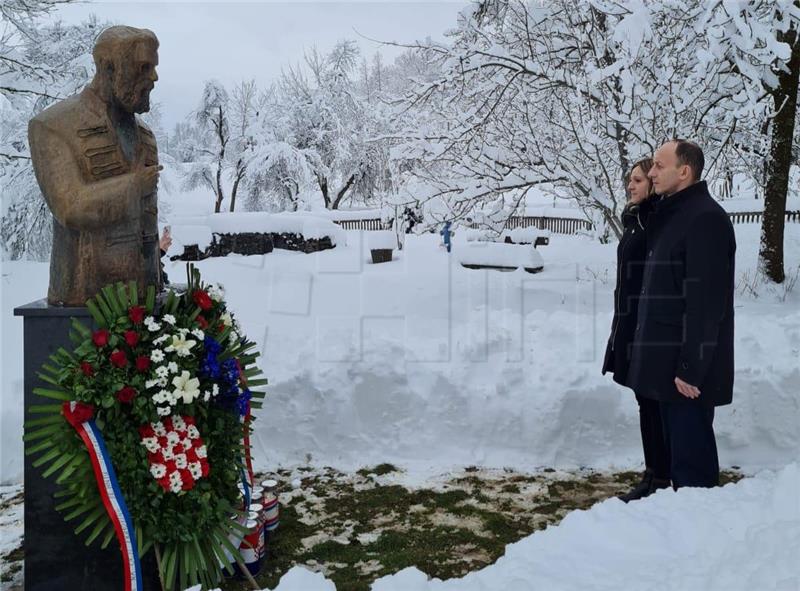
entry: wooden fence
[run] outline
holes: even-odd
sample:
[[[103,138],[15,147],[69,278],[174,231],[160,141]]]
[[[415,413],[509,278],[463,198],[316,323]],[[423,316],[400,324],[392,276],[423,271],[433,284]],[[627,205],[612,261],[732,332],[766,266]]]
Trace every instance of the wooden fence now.
[[[540,216],[511,216],[504,227],[508,229],[533,227],[544,230],[548,230],[556,234],[576,234],[582,231],[591,231],[592,223],[584,219]],[[381,230],[386,229],[381,219],[377,218],[365,219],[335,220],[336,223],[346,230]],[[750,223],[759,223],[764,212],[729,212],[729,216],[733,224]],[[800,210],[787,211],[786,210],[786,222],[800,222]],[[477,228],[478,224],[472,224],[471,228]]]
[[[763,212],[729,212],[729,216],[733,224],[742,223],[754,223],[762,221]],[[788,211],[785,212],[787,222],[800,222],[800,210]]]
[[[346,230],[382,230],[386,229],[381,219],[379,218],[374,218],[370,219],[361,219],[339,220],[334,220],[334,222]]]

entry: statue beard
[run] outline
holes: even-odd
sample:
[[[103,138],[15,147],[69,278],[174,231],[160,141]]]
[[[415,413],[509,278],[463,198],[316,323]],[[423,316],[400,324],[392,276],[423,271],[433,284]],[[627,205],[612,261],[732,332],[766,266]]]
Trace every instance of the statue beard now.
[[[133,81],[123,76],[116,76],[113,85],[113,93],[116,101],[124,111],[131,113],[143,113],[150,110],[150,93],[154,86],[151,80],[133,80]]]

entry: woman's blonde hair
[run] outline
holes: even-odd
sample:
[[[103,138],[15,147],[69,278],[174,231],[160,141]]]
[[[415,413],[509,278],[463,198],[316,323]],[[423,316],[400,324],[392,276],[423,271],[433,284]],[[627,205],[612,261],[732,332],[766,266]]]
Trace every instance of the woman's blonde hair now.
[[[655,193],[652,181],[647,175],[654,164],[652,158],[643,158],[633,164],[630,170],[626,176],[626,187],[633,172],[638,166],[641,169],[648,181],[649,188],[648,191],[647,198],[651,197]]]

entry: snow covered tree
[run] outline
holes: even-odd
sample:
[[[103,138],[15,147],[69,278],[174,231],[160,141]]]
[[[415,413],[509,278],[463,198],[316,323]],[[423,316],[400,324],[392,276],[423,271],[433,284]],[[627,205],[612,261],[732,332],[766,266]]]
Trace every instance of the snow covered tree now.
[[[720,50],[720,41],[705,35],[703,27],[710,29],[718,3],[693,4],[677,0],[658,2],[595,0],[591,2],[556,0],[547,3],[503,0],[485,0],[474,3],[462,12],[450,43],[421,43],[416,50],[441,68],[441,76],[415,90],[405,102],[407,141],[395,153],[415,163],[411,168],[418,186],[427,189],[426,199],[444,200],[453,219],[468,217],[474,209],[488,210],[491,217],[506,218],[523,203],[526,192],[536,186],[576,200],[603,238],[621,231],[619,215],[626,200],[624,180],[631,164],[671,137],[687,137],[703,146],[708,164],[706,174],[711,181],[728,176],[737,151],[753,133],[752,121],[763,122],[763,107]]]
[[[222,179],[228,166],[227,151],[231,136],[229,120],[231,107],[229,95],[221,83],[215,80],[210,80],[205,83],[202,99],[194,115],[195,122],[202,133],[202,143],[196,148],[196,156],[185,173],[184,188],[190,190],[201,186],[210,189],[215,197],[214,211],[219,214],[225,195]]]
[[[795,0],[792,6],[794,12],[790,14],[788,9],[782,13],[776,10],[775,19],[778,23],[776,40],[780,43],[786,43],[791,49],[788,59],[780,60],[774,65],[774,73],[777,79],[776,84],[767,86],[767,91],[772,102],[772,109],[775,114],[772,118],[769,156],[766,162],[766,186],[760,250],[759,254],[762,270],[773,282],[781,283],[785,280],[784,261],[784,229],[786,218],[785,213],[793,160],[793,140],[796,136],[796,129],[800,127],[797,122],[798,94],[800,90],[800,0]],[[795,154],[793,163],[797,166],[797,158]]]
[[[283,73],[276,94],[279,109],[287,115],[285,123],[288,127],[292,147],[304,154],[326,208],[337,209],[345,200],[368,199],[381,181],[381,146],[379,141],[374,141],[377,131],[382,129],[379,117],[380,109],[368,108],[368,99],[358,91],[355,79],[359,52],[355,42],[343,40],[327,55],[322,55],[315,48],[306,54],[304,67],[290,67]]]
[[[77,92],[89,79],[94,71],[91,53],[95,38],[105,27],[92,18],[78,25],[68,26],[61,23],[43,24],[43,20],[60,4],[66,4],[68,0],[4,0],[0,4],[0,100],[0,192],[2,199],[2,223],[0,230],[4,257],[47,260],[51,245],[52,220],[51,215],[38,187],[30,160],[27,138],[27,124],[30,118],[54,102]]]

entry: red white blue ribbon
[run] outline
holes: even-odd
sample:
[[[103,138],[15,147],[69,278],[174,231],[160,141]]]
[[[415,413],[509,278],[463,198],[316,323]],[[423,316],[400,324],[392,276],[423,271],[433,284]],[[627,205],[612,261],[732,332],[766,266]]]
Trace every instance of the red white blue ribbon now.
[[[102,501],[114,527],[121,550],[124,574],[124,591],[142,591],[143,587],[141,568],[138,552],[138,546],[131,518],[116,478],[112,463],[101,433],[92,417],[94,409],[91,405],[73,401],[63,403],[62,411],[66,419],[76,430],[87,447]]]

